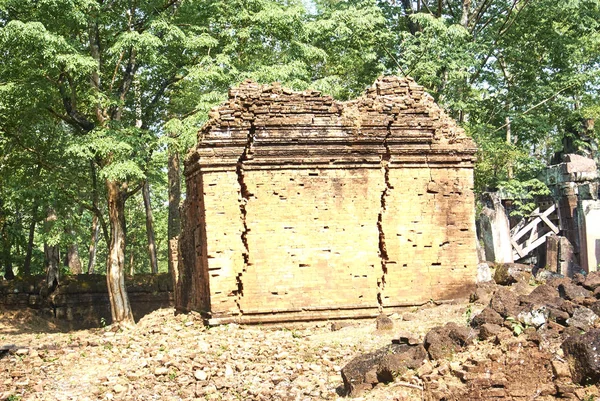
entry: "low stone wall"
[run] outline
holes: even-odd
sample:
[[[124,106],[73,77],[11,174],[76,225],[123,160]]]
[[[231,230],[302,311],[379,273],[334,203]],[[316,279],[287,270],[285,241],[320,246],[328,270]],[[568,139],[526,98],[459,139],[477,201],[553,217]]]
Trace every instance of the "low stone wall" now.
[[[44,275],[16,279],[12,281],[0,280],[0,310],[17,310],[30,309],[45,317],[58,319],[68,323],[74,328],[98,327],[102,325],[111,323],[111,313],[105,275],[75,275],[62,277],[59,285],[52,293],[47,289]],[[166,273],[156,275],[146,274],[138,275],[126,278],[126,285],[134,316],[136,320],[157,309],[173,306],[173,289],[171,276]]]

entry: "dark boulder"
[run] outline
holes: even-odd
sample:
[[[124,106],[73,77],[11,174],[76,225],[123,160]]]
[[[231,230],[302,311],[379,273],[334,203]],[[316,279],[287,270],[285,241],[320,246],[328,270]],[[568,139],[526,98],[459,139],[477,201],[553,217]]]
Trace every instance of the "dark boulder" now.
[[[545,305],[549,303],[554,299],[559,297],[559,291],[555,288],[551,286],[546,284],[542,284],[535,288],[530,294],[519,297],[520,303],[523,304],[541,305]]]
[[[412,346],[404,344],[391,344],[373,352],[357,356],[348,363],[341,371],[342,378],[344,383],[345,394],[354,397],[359,395],[364,391],[369,390],[379,383],[387,383],[393,381],[396,376],[407,369],[417,369],[423,362],[427,358],[427,354],[422,345]]]
[[[595,291],[598,288],[600,288],[600,272],[596,271],[592,272],[590,272],[586,277],[584,282],[582,284],[585,288],[591,291]]]
[[[561,345],[570,368],[571,374],[574,382],[584,385],[592,385],[600,382],[600,329],[594,329],[583,335],[575,335],[568,338]]]
[[[482,325],[481,325],[479,333],[479,338],[483,340],[487,340],[495,338],[502,330],[506,330],[506,329],[499,325],[495,324],[486,323]]]
[[[452,322],[445,325],[434,328],[425,335],[424,346],[432,360],[437,360],[450,357],[455,353],[463,350],[468,345],[472,344],[474,335],[468,327],[462,326]]]
[[[490,302],[490,307],[504,318],[511,317],[516,317],[520,311],[519,305],[519,301],[514,293],[509,289],[505,287],[500,287],[494,294]]]
[[[502,325],[504,319],[495,311],[491,307],[487,307],[478,314],[473,317],[470,324],[474,328],[478,328],[485,324],[489,324]]]
[[[382,313],[377,317],[376,322],[376,329],[379,330],[385,331],[389,330],[393,330],[394,326],[394,322],[386,315]]]
[[[582,306],[575,309],[573,314],[566,322],[570,327],[574,327],[581,330],[586,331],[593,327],[599,318],[595,312],[588,308]]]
[[[511,285],[518,282],[523,281],[527,282],[532,276],[532,268],[528,265],[521,264],[515,263],[502,263],[496,265],[494,276],[494,280],[497,284],[506,286]]]
[[[592,297],[594,293],[580,286],[573,283],[566,282],[558,285],[558,291],[561,298],[568,300],[574,300],[580,298]]]

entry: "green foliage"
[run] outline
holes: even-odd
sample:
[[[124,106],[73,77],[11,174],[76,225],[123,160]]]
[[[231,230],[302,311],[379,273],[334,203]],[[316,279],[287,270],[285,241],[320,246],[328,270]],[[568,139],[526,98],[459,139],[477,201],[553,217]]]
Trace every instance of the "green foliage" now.
[[[600,74],[600,54],[597,50],[600,42],[600,8],[597,0],[583,0],[557,4],[549,0],[530,2],[497,0],[487,1],[472,1],[464,14],[464,2],[457,0],[441,2],[435,8],[425,2],[389,2],[381,0],[379,4],[387,19],[387,26],[393,28],[397,44],[393,51],[397,62],[393,68],[399,73],[414,76],[458,120],[477,142],[479,150],[475,184],[477,191],[496,190],[500,182],[514,178],[524,181],[535,178],[540,165],[549,163],[555,152],[561,150],[563,137],[568,136],[578,137],[577,127],[583,119],[598,117]],[[599,131],[596,123],[595,138]]]
[[[546,196],[550,194],[550,191],[546,185],[536,178],[522,181],[512,179],[508,181],[501,182],[498,187],[502,193],[506,194],[507,198],[513,199],[513,205],[516,209],[510,214],[522,217],[528,216],[536,208],[535,197],[538,196]]]
[[[466,309],[464,315],[466,322],[467,326],[470,326],[471,323],[473,310],[472,309],[473,304],[469,303],[469,304]]]
[[[512,317],[505,318],[511,325],[513,332],[516,336],[518,336],[525,332],[525,331],[528,327],[529,326],[523,324],[517,320]]]
[[[93,215],[107,221],[105,180],[118,182],[123,191],[135,191],[144,179],[149,179],[161,269],[166,269],[166,234],[167,196],[165,168],[168,150],[184,154],[195,142],[198,129],[206,120],[208,110],[225,99],[228,88],[249,77],[262,83],[277,81],[295,89],[317,88],[341,100],[357,96],[382,73],[413,75],[479,144],[474,187],[479,192],[501,189],[516,194],[519,214],[528,214],[533,196],[547,193],[535,178],[561,147],[564,137],[582,148],[589,145],[580,128],[582,120],[600,118],[600,6],[597,0],[548,1],[473,0],[463,15],[463,0],[441,1],[434,7],[426,2],[392,2],[384,0],[249,0],[123,1],[100,2],[89,0],[0,0],[0,139],[0,255],[10,255],[18,273],[23,262],[30,224],[36,222],[32,271],[42,272],[42,243],[61,245],[77,242],[84,251],[89,243]],[[130,193],[127,202],[127,258],[135,272],[148,271],[143,203],[139,194]],[[101,233],[97,267],[102,272],[106,255],[106,232]],[[42,224],[51,208],[58,216],[53,224]],[[598,139],[599,125],[585,135]]]

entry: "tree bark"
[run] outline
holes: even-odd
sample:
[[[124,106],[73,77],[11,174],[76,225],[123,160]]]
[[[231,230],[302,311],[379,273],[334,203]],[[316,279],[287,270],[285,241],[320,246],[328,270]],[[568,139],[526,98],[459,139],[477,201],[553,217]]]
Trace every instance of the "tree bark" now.
[[[58,285],[60,280],[60,266],[59,245],[49,245],[46,243],[44,243],[44,253],[46,276],[46,282],[47,288],[49,288],[51,293]]]
[[[119,183],[111,180],[106,180],[110,231],[111,238],[108,251],[107,266],[107,283],[111,308],[111,312],[113,324],[129,327],[134,326],[134,321],[124,281],[125,253],[125,204],[126,194],[120,187]]]
[[[13,269],[12,261],[11,248],[11,243],[6,224],[3,229],[2,236],[2,261],[4,265],[5,271],[4,278],[7,280],[13,280],[15,277]]]
[[[60,278],[60,265],[59,244],[51,245],[45,242],[44,245],[44,262],[46,274],[46,284],[50,291],[51,292],[58,286]],[[48,208],[47,216],[44,222],[44,229],[46,232],[50,232],[54,223],[58,219],[53,208]]]
[[[510,116],[507,115],[505,118],[506,132],[506,141],[507,145],[511,145],[513,142],[511,127],[511,123]],[[513,165],[512,160],[509,160],[507,167],[507,176],[509,180],[513,178]],[[508,106],[507,108],[507,113],[508,111]]]
[[[129,274],[130,276],[134,276],[135,272],[135,258],[133,249],[130,249],[129,268]],[[134,244],[135,242],[135,236],[134,234],[132,241]]]
[[[412,35],[415,35],[418,30],[417,24],[412,21],[410,17],[414,12],[412,0],[402,0],[402,4],[405,12],[407,23],[409,30]]]
[[[181,230],[181,224],[180,211],[179,207],[181,199],[180,172],[180,165],[179,152],[175,149],[173,145],[170,145],[168,151],[168,238],[169,249],[168,258],[168,269],[171,274],[174,270],[174,266],[177,262],[178,256],[176,240]]]
[[[142,192],[146,217],[146,227],[148,242],[148,250],[150,259],[151,267],[151,273],[156,274],[158,273],[158,267],[156,246],[153,225],[153,217],[150,200],[150,195],[148,179],[143,182]]]
[[[469,22],[471,4],[471,0],[463,0],[462,3],[462,9],[460,22],[461,26],[462,26],[466,29],[468,28]]]
[[[76,235],[72,225],[70,223],[64,227],[65,235],[71,240],[66,249],[64,260],[64,266],[68,268],[70,274],[78,275],[83,273],[83,270],[81,260],[79,254],[78,244],[76,242]]]
[[[74,243],[70,245],[69,244],[67,253],[68,263],[69,270],[71,274],[82,274],[83,272],[82,264],[79,255],[78,244]]]
[[[32,212],[32,219],[29,228],[27,248],[23,266],[23,275],[27,276],[31,275],[31,262],[33,250],[35,230],[37,222],[36,223],[36,218],[38,207],[35,205]]]
[[[89,257],[87,271],[88,274],[93,274],[95,266],[96,261],[98,238],[99,240],[99,234],[100,226],[98,222],[98,218],[95,214],[92,218],[91,240],[89,248]]]

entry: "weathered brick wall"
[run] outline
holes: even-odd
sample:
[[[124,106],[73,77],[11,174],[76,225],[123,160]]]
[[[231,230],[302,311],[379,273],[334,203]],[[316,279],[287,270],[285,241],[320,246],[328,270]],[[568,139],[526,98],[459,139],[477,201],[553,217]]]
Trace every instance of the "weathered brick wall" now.
[[[475,282],[476,266],[472,174],[475,146],[462,130],[435,105],[431,97],[410,79],[387,77],[378,80],[361,98],[343,104],[313,91],[293,92],[276,85],[262,86],[248,81],[230,92],[229,101],[211,112],[211,119],[199,133],[198,144],[186,161],[187,196],[184,211],[185,220],[181,239],[176,304],[178,309],[204,311],[212,324],[230,321],[252,322],[375,315],[380,308],[419,304],[434,299],[448,299],[467,293]]]
[[[59,286],[50,293],[46,287],[45,276],[33,276],[10,281],[0,280],[0,310],[16,310],[31,309],[48,318],[55,318],[71,324],[75,328],[99,327],[103,324],[111,324],[111,313],[106,281],[106,275],[85,275],[62,276]],[[173,305],[173,289],[171,274],[142,274],[126,278],[126,286],[134,317],[137,321],[143,316],[157,309]]]

